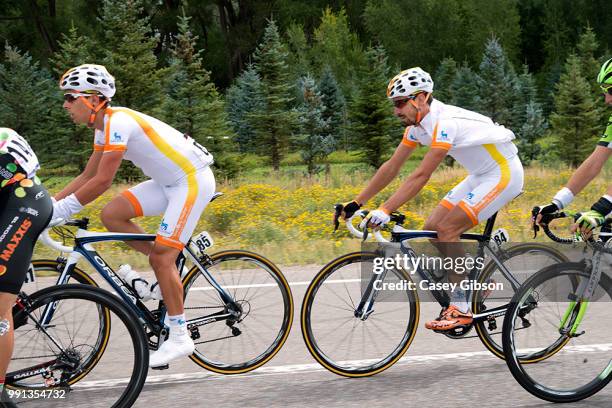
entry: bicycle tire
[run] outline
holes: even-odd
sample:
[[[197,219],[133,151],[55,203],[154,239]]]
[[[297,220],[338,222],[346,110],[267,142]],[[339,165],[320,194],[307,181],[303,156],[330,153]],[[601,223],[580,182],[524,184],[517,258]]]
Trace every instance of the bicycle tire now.
[[[612,379],[612,362],[608,363],[607,367],[598,375],[586,384],[570,389],[564,389],[552,388],[539,382],[530,375],[524,367],[532,367],[528,364],[522,364],[515,351],[515,324],[519,310],[527,298],[541,285],[547,281],[567,275],[573,275],[583,279],[588,279],[591,273],[584,271],[584,263],[578,262],[568,262],[545,268],[525,282],[521,288],[515,295],[505,317],[502,335],[506,362],[513,376],[524,389],[538,398],[552,402],[575,402],[590,397],[606,386]],[[598,285],[612,298],[612,281],[607,275],[602,274]],[[569,371],[570,378],[577,378],[583,374],[579,372],[574,375]],[[569,336],[567,341],[563,342],[564,348],[569,340]],[[574,365],[571,370],[578,369]]]
[[[324,349],[321,339],[317,340],[313,326],[312,312],[314,303],[320,289],[328,278],[338,271],[347,266],[369,260],[380,255],[372,252],[354,252],[335,259],[323,267],[313,279],[306,291],[302,305],[301,314],[301,327],[303,338],[308,350],[318,363],[328,370],[336,374],[347,377],[363,377],[375,375],[391,367],[405,354],[412,342],[416,333],[419,317],[419,305],[418,294],[415,289],[406,291],[409,305],[401,304],[402,308],[407,309],[410,313],[405,330],[402,327],[403,333],[398,333],[397,337],[401,337],[397,345],[390,345],[391,352],[383,351],[384,357],[375,359],[365,359],[361,365],[362,360],[349,359],[348,365],[342,361],[337,361],[329,355],[332,348]],[[404,270],[395,270],[398,278],[413,282]],[[357,317],[353,314],[344,314],[350,318],[361,320]],[[328,282],[342,281],[337,278]],[[349,306],[355,306],[351,299]],[[375,312],[366,319],[371,319]]]
[[[228,268],[226,275],[232,275],[232,268],[256,267],[266,272],[271,279],[268,283],[255,285],[256,289],[250,294],[256,296],[258,290],[257,286],[272,288],[277,294],[269,294],[282,304],[282,318],[278,312],[274,319],[274,324],[279,326],[277,331],[275,327],[265,336],[272,339],[269,345],[263,341],[265,349],[253,357],[249,356],[246,360],[232,351],[233,340],[239,340],[240,336],[244,338],[255,329],[247,326],[246,318],[257,319],[252,314],[261,309],[251,307],[253,303],[247,299],[237,299],[239,286],[234,280],[234,298],[246,307],[247,303],[249,309],[244,318],[230,327],[227,322],[216,322],[215,330],[221,336],[221,340],[210,340],[208,344],[218,341],[227,341],[227,347],[220,346],[216,351],[207,346],[199,349],[196,342],[196,350],[190,357],[196,364],[208,370],[223,374],[239,374],[251,371],[270,361],[282,347],[287,339],[292,325],[294,309],[293,299],[289,285],[279,268],[267,259],[255,253],[241,250],[227,250],[210,255],[212,263],[207,269],[219,269]],[[221,308],[222,301],[218,298],[215,306],[193,306],[193,302],[212,301],[215,305],[215,299],[208,300],[201,297],[195,300],[193,287],[197,280],[206,281],[197,266],[193,266],[186,275],[183,280],[185,303],[188,325],[193,318],[191,310],[207,307],[211,308],[216,307]],[[204,326],[202,331],[206,334],[213,336],[209,326]],[[248,283],[244,296],[248,295],[250,290],[248,286],[254,284],[254,280]],[[209,285],[195,290],[210,290],[215,293]],[[241,334],[235,335],[234,327],[238,327]],[[212,273],[214,278],[221,278],[220,274],[216,275]],[[216,358],[211,355],[218,350]],[[253,273],[253,279],[257,278]]]
[[[134,349],[134,362],[131,376],[125,389],[119,398],[111,407],[129,407],[135,402],[143,387],[147,376],[149,355],[148,346],[143,329],[140,324],[137,316],[119,299],[105,290],[88,285],[74,284],[67,284],[43,289],[28,296],[28,304],[18,313],[28,313],[32,315],[35,310],[46,305],[65,300],[73,299],[95,302],[97,308],[102,308],[109,314],[114,314],[125,325]],[[12,388],[24,388],[21,384],[13,378],[16,372],[9,372],[6,376],[6,384]],[[91,368],[86,370],[76,378],[72,378],[64,385],[71,385],[78,381],[90,372]],[[95,352],[95,357],[98,361],[102,352]],[[110,336],[110,326],[106,329]],[[15,345],[19,344],[17,340]]]

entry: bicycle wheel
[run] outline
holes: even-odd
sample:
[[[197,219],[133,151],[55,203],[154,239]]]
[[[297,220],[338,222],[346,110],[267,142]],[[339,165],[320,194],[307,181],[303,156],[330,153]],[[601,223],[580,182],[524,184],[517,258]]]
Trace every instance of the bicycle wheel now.
[[[612,300],[612,280],[606,275],[602,275],[584,315],[579,312],[580,302],[576,303],[576,280],[579,285],[588,283],[591,269],[583,262],[568,262],[546,268],[527,280],[514,297],[505,317],[502,336],[506,362],[514,378],[530,393],[542,399],[553,402],[573,402],[589,397],[603,388],[612,378],[612,346],[609,342],[609,328],[612,324],[609,311]],[[527,354],[550,354],[554,348],[562,348],[555,355],[537,364],[521,364],[521,356]],[[566,329],[579,321],[577,335],[571,335]]]
[[[287,339],[292,324],[294,307],[291,291],[285,278],[281,272],[272,262],[261,256],[247,251],[229,250],[211,255],[211,264],[205,267],[217,284],[230,294],[236,305],[228,305],[221,298],[218,292],[200,271],[197,266],[192,267],[183,280],[187,324],[196,345],[196,350],[190,358],[198,365],[214,372],[225,374],[237,374],[247,372],[257,368],[269,361],[281,348]],[[193,320],[215,314],[225,315],[221,320],[197,323]]]
[[[338,258],[325,266],[317,274],[306,291],[301,310],[301,325],[303,337],[310,353],[322,366],[334,373],[349,377],[362,377],[376,374],[390,367],[402,357],[410,345],[415,335],[419,317],[419,307],[418,296],[415,289],[404,289],[388,291],[378,291],[371,313],[364,318],[355,313],[362,298],[362,290],[367,287],[373,275],[373,259],[381,255],[370,252],[355,252]],[[383,282],[389,283],[412,282],[406,271],[393,269],[384,276]]]
[[[9,387],[19,389],[54,389],[68,387],[71,392],[66,394],[65,402],[69,402],[72,406],[127,407],[133,404],[143,387],[148,368],[148,346],[137,316],[115,296],[101,289],[83,285],[63,285],[59,287],[46,288],[20,300],[22,307],[16,317],[27,316],[27,323],[15,330],[15,348],[5,382]],[[43,324],[43,313],[53,308],[52,318],[47,324]],[[100,313],[106,314],[112,323],[101,327]],[[102,336],[107,344],[101,345],[98,341]],[[111,324],[114,341],[110,342]],[[87,381],[80,381],[87,374]],[[109,352],[103,353],[104,348]]]
[[[498,253],[499,259],[510,272],[515,279],[522,283],[529,277],[544,267],[568,261],[567,257],[562,253],[549,245],[534,243],[525,243],[516,245]],[[504,290],[495,291],[485,290],[474,291],[472,299],[472,310],[475,314],[482,313],[488,310],[506,305],[510,302],[515,293],[510,283],[502,273],[499,267],[495,262],[491,260],[479,275],[477,281],[482,284],[493,282],[503,285]],[[500,317],[493,317],[488,320],[479,320],[474,324],[479,338],[487,349],[499,358],[504,359],[501,335],[501,321],[498,326],[498,319],[503,317],[503,313]],[[535,362],[547,357],[542,355],[541,359],[529,361]]]

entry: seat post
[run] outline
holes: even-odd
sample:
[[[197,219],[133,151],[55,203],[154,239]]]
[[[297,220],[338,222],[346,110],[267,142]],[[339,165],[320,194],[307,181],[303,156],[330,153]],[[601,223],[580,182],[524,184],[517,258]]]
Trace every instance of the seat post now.
[[[494,226],[497,214],[497,212],[496,211],[487,221],[484,230],[483,235],[486,237],[490,237],[492,233]]]

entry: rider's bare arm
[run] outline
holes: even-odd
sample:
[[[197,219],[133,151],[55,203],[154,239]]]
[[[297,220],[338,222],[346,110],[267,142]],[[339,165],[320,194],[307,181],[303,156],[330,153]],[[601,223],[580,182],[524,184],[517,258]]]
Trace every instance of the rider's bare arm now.
[[[579,167],[574,173],[567,184],[567,188],[571,190],[574,195],[576,195],[584,189],[600,172],[609,157],[612,153],[612,149],[602,146],[597,146],[593,152]],[[611,194],[611,190],[608,188],[608,194]]]
[[[94,200],[105,192],[112,184],[115,175],[122,162],[124,151],[111,151],[103,154],[98,166],[98,170],[94,176],[75,192],[75,195],[81,205],[85,205]]]
[[[365,204],[370,199],[383,189],[398,175],[400,170],[406,161],[415,149],[415,147],[410,147],[404,144],[399,144],[391,158],[381,165],[366,187],[357,197],[355,201],[360,204]]]
[[[102,151],[95,150],[92,153],[83,172],[78,176],[63,189],[53,197],[57,200],[60,200],[77,191],[97,174],[98,167],[103,155]]]
[[[405,181],[399,189],[384,203],[382,207],[389,211],[393,211],[397,209],[403,204],[413,198],[426,184],[435,170],[447,155],[448,150],[441,148],[432,148],[427,152],[419,166]]]

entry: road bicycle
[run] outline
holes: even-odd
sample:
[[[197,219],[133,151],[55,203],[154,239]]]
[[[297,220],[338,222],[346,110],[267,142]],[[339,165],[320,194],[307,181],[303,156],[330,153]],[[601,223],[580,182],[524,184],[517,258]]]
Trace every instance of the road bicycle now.
[[[182,278],[188,329],[197,349],[190,357],[196,364],[212,371],[225,374],[238,374],[253,370],[269,361],[280,349],[288,337],[293,317],[293,302],[289,285],[280,270],[266,258],[251,252],[239,250],[228,250],[209,255],[206,251],[212,244],[212,239],[206,232],[191,239],[177,259],[178,271],[184,270],[187,260],[193,265]],[[44,232],[42,236],[48,245],[69,255],[54,261],[33,262],[34,270],[43,263],[46,270],[57,274],[56,286],[76,281],[93,287],[97,285],[92,277],[76,265],[83,258],[92,267],[123,301],[145,331],[149,350],[155,350],[167,339],[168,329],[164,322],[167,311],[162,299],[151,309],[140,299],[134,288],[123,280],[92,246],[97,243],[113,241],[154,241],[156,236],[152,234],[101,233],[88,231],[88,219],[84,218],[65,224],[78,227],[72,248],[54,241]],[[41,364],[39,354],[48,347],[45,338],[35,343],[38,347],[20,338],[37,332],[29,326],[16,326],[16,347],[13,360],[20,361],[19,369],[44,383],[44,379],[34,368]],[[102,308],[96,320],[97,327],[88,363],[81,366],[79,372],[64,379],[62,383],[70,386],[78,382],[92,369],[108,347],[109,323]],[[43,325],[53,325],[56,316],[52,307],[45,306],[43,316]],[[19,378],[10,377],[11,372],[7,376],[7,384],[15,386],[28,386]],[[15,305],[14,314],[19,313],[19,305]],[[62,373],[44,374],[60,377]]]
[[[337,374],[349,377],[358,377],[374,375],[390,367],[401,358],[408,349],[416,333],[420,311],[419,295],[413,277],[418,277],[420,282],[439,283],[441,279],[434,269],[427,269],[418,265],[410,271],[400,267],[389,267],[378,273],[372,271],[377,258],[388,258],[397,255],[385,253],[385,244],[379,248],[371,250],[366,249],[339,257],[326,265],[317,273],[306,291],[301,312],[301,327],[306,346],[314,358],[327,369]],[[505,248],[502,244],[510,239],[504,229],[493,231],[496,214],[487,221],[482,234],[467,233],[461,235],[461,239],[476,244],[476,258],[487,259],[484,267],[471,269],[467,275],[467,281],[477,283],[481,290],[468,290],[474,317],[472,324],[441,333],[453,339],[466,338],[473,327],[485,347],[498,357],[504,358],[497,321],[505,314],[510,299],[536,265],[548,265],[566,261],[566,257],[560,252],[543,244],[531,243],[518,244]],[[419,239],[436,239],[436,231],[408,230],[403,227],[405,216],[395,212],[391,216],[391,243],[396,245],[391,249],[414,260],[418,257],[410,242]],[[449,296],[444,290],[428,290],[429,296],[443,308],[449,306]],[[563,344],[552,345],[548,353],[525,356],[524,361],[534,362],[544,359],[558,350]],[[385,283],[403,283],[399,290],[387,291],[376,290]],[[347,219],[346,226],[356,238],[365,236]],[[490,291],[490,284],[498,284],[506,289],[502,291]],[[377,242],[387,241],[379,231],[373,231]],[[362,211],[355,214],[364,217],[367,212]]]
[[[527,279],[515,294],[504,318],[502,340],[507,364],[512,374],[522,387],[535,396],[551,402],[574,402],[591,396],[606,386],[612,379],[612,344],[610,338],[612,295],[612,241],[610,232],[599,232],[597,239],[592,238],[581,242],[575,237],[561,237],[550,229],[551,221],[577,215],[567,212],[544,216],[542,227],[547,236],[555,242],[568,245],[567,254],[573,249],[581,259],[550,265]],[[554,358],[533,365],[522,364],[520,357],[551,343],[564,345]],[[602,229],[610,226],[609,219]]]

